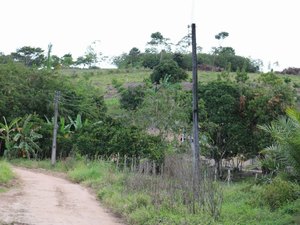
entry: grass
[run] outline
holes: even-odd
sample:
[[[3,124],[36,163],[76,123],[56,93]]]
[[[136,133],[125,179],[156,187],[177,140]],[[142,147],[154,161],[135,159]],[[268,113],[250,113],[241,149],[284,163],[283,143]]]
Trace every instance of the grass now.
[[[144,190],[131,192],[126,186],[126,182],[132,174],[118,171],[113,164],[103,161],[70,160],[67,162],[58,162],[57,167],[53,168],[49,165],[49,161],[38,161],[16,160],[12,162],[27,167],[36,168],[40,166],[43,168],[67,172],[70,179],[77,183],[82,183],[94,189],[100,201],[107,207],[111,208],[114,213],[121,215],[126,220],[128,224],[149,225],[159,224],[166,225],[200,225],[204,224],[217,225],[281,225],[300,224],[300,199],[285,204],[281,207],[272,211],[261,199],[261,194],[264,189],[264,185],[255,185],[251,180],[235,183],[229,186],[221,183],[224,191],[224,199],[221,216],[218,221],[214,221],[213,218],[206,213],[202,212],[195,214],[190,213],[184,205],[180,202],[171,207],[167,199],[163,199],[161,204],[155,206],[150,193]]]
[[[111,89],[113,86],[113,82],[115,81],[126,86],[131,83],[139,83],[143,82],[150,77],[152,71],[148,69],[62,69],[64,70],[57,71],[58,75],[64,75],[68,79],[76,86],[89,85],[96,88],[97,92],[105,96],[105,102],[107,103],[108,111],[112,116],[116,116],[122,114],[123,111],[120,109],[119,104],[118,96],[111,93]],[[221,73],[219,72],[214,72],[198,71],[198,80],[202,83],[207,83],[216,80]],[[284,78],[290,78],[292,83],[294,83],[298,87],[300,87],[300,76],[288,75],[278,75]],[[249,74],[249,80],[253,81],[258,79],[259,75],[258,73]],[[187,82],[192,82],[192,72],[189,70]],[[231,79],[234,79],[235,73],[230,74]],[[83,90],[88,87],[84,86]]]
[[[6,188],[5,188],[8,184],[14,177],[13,171],[12,171],[10,166],[7,162],[3,161],[0,161],[0,192],[2,192],[6,190]]]

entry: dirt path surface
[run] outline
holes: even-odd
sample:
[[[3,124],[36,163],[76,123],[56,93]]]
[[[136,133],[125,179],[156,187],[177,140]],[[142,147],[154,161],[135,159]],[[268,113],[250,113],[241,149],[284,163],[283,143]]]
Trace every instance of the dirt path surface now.
[[[88,190],[76,184],[74,184],[64,179],[24,169],[14,168],[15,172],[20,179],[20,186],[0,195],[0,224],[47,225],[121,225],[120,221],[107,212],[100,206],[95,197],[88,192]]]

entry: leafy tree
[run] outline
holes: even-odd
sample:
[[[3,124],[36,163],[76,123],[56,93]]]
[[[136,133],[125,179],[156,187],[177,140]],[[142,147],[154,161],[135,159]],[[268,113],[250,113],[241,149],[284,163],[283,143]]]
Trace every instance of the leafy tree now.
[[[229,36],[229,33],[227,32],[223,32],[225,31],[221,32],[215,35],[215,39],[219,40],[223,40]]]
[[[184,54],[187,54],[191,52],[190,45],[191,47],[191,33],[189,33],[189,34],[185,36],[176,44],[177,50],[177,52]]]
[[[140,61],[139,57],[141,53],[139,49],[135,47],[133,47],[130,51],[128,55],[130,58],[131,66],[134,67],[138,66],[139,65],[139,61]]]
[[[150,53],[148,52],[147,54],[147,52],[143,54],[142,65],[143,67],[147,68],[152,69],[159,64],[160,60],[159,61],[159,56],[156,54]]]
[[[162,61],[163,57],[163,53],[166,52],[170,52],[171,50],[171,43],[170,43],[168,38],[163,37],[163,36],[160,32],[156,32],[151,34],[151,40],[147,44],[151,46],[153,50],[153,53],[160,53],[160,61]]]
[[[176,135],[182,134],[183,130],[187,131],[189,126],[190,120],[190,114],[191,96],[180,90],[176,84],[170,84],[167,80],[163,80],[162,84],[156,88],[149,90],[146,94],[143,102],[132,115],[132,120],[133,124],[140,127],[144,130],[154,130],[153,135],[159,135],[164,141],[170,142],[170,136],[176,139],[175,144],[179,144],[176,138]]]
[[[73,141],[76,147],[78,152],[83,155],[87,155],[91,157],[98,155],[105,155],[110,156],[110,155],[119,153],[120,155],[148,157],[154,159],[158,159],[162,156],[161,153],[162,153],[161,149],[162,145],[160,137],[155,137],[148,135],[144,132],[139,129],[135,126],[124,124],[120,121],[107,117],[101,121],[94,123],[88,124],[82,128],[79,132],[74,135]]]
[[[95,67],[97,63],[101,62],[104,58],[103,59],[102,54],[101,52],[97,52],[97,41],[93,41],[92,44],[87,47],[86,51],[84,56],[82,56],[78,57],[75,64],[78,65],[88,66],[89,68],[94,67]]]
[[[191,70],[192,68],[192,55],[190,54],[186,54],[178,53],[178,52],[173,54],[173,60],[177,63],[179,67],[185,70]]]
[[[61,58],[61,62],[63,67],[67,67],[67,68],[74,64],[72,54],[69,53],[62,56],[64,57]]]
[[[54,55],[52,55],[51,58],[51,64],[53,68],[54,66],[54,69],[59,69],[61,66],[61,60],[58,56]]]
[[[161,80],[166,79],[168,76],[169,81],[174,83],[186,79],[188,76],[186,72],[178,66],[178,64],[173,60],[162,60],[159,65],[155,67],[151,75],[150,76],[152,82],[155,83],[159,84]]]
[[[17,61],[24,63],[26,66],[30,66],[30,67],[34,66],[38,67],[42,66],[45,60],[45,56],[43,54],[44,52],[45,51],[40,48],[36,48],[28,46],[24,46],[16,51],[16,52],[11,53],[12,58]]]
[[[223,158],[228,158],[239,155],[247,158],[258,154],[258,151],[265,145],[269,143],[270,138],[257,129],[257,125],[270,122],[279,116],[284,114],[285,110],[288,106],[293,105],[293,92],[289,86],[284,84],[276,86],[269,86],[265,84],[261,86],[256,83],[256,87],[238,84],[228,81],[215,81],[204,85],[200,85],[200,91],[199,95],[204,103],[204,111],[206,116],[201,123],[201,129],[209,136],[210,144],[208,150],[209,156],[213,158],[218,162]]]

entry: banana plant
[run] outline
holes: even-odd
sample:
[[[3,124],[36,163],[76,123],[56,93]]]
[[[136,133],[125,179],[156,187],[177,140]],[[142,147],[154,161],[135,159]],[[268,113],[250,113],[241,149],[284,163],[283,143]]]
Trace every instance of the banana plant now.
[[[26,157],[27,157],[29,160],[32,154],[36,159],[38,151],[41,151],[41,149],[36,142],[38,139],[42,138],[42,135],[37,133],[38,127],[34,127],[34,124],[30,121],[32,117],[32,115],[31,114],[24,118],[24,121],[20,127],[18,123],[16,123],[17,128],[16,129],[17,133],[14,135],[13,140],[14,144],[13,148],[16,149],[19,156]]]
[[[82,119],[80,114],[79,113],[74,121],[69,115],[68,118],[70,121],[72,126],[74,127],[75,131],[80,130],[83,126]]]
[[[71,132],[71,128],[72,124],[66,124],[64,117],[60,117],[59,130],[60,133],[63,137],[68,138],[69,138]]]
[[[17,123],[22,119],[20,118],[16,118],[13,120],[8,124],[6,118],[3,116],[4,123],[1,123],[0,121],[0,139],[1,139],[5,141],[5,150],[4,155],[8,155],[8,153],[12,150],[13,146],[13,137],[15,133],[17,128],[16,127]]]
[[[72,123],[68,124],[67,125],[64,117],[60,117],[59,120],[59,132],[63,137],[68,138],[70,137]],[[45,115],[46,120],[49,125],[53,125],[54,123],[54,118],[51,119],[51,122]]]

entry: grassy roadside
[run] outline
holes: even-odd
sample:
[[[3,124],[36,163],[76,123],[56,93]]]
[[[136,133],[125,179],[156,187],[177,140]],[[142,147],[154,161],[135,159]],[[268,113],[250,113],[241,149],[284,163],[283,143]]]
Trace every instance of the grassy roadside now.
[[[9,183],[14,177],[13,171],[11,169],[10,165],[6,162],[1,160],[0,163],[0,193],[5,191],[9,185]]]
[[[29,168],[41,168],[68,173],[68,177],[74,182],[83,184],[90,187],[96,192],[99,199],[106,207],[110,208],[113,212],[122,216],[126,220],[128,224],[147,225],[161,224],[166,225],[200,225],[198,224],[223,225],[282,225],[299,224],[300,206],[300,199],[287,203],[275,210],[271,210],[260,198],[264,190],[264,186],[260,185],[256,185],[251,181],[235,183],[229,186],[221,183],[224,193],[224,199],[221,216],[218,221],[214,221],[213,218],[203,211],[196,214],[191,214],[181,202],[171,206],[168,198],[161,199],[160,205],[154,204],[152,194],[146,190],[139,190],[133,191],[127,187],[128,180],[132,179],[136,179],[133,174],[118,171],[112,163],[101,161],[88,161],[82,160],[69,159],[57,163],[56,167],[52,168],[49,161],[37,161],[15,160],[11,163]]]

